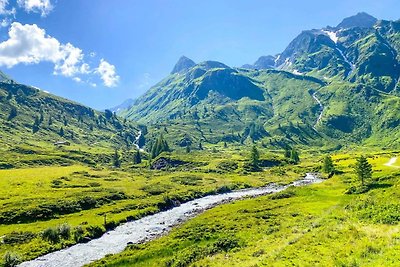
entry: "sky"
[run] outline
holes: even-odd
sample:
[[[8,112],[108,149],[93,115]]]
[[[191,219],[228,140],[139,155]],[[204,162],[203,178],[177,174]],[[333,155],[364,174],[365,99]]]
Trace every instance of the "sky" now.
[[[49,92],[84,104],[100,110],[118,105],[126,99],[140,96],[153,85],[168,75],[179,58],[184,55],[197,62],[208,60],[216,60],[233,67],[255,62],[259,56],[280,53],[303,30],[337,25],[344,18],[362,11],[366,12],[380,19],[395,20],[400,19],[400,0],[337,0],[333,1],[311,0],[294,1],[289,0],[111,0],[0,0],[0,70],[19,82],[37,87]]]

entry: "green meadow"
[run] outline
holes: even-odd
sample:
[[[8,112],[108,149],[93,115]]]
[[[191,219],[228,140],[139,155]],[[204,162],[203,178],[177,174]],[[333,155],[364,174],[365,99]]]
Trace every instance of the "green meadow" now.
[[[48,158],[41,166],[33,167],[30,161],[39,158],[29,154],[19,154],[16,158],[16,152],[5,151],[3,159],[24,164],[20,168],[4,169],[0,170],[0,257],[4,258],[6,254],[15,256],[20,260],[29,260],[52,251],[95,238],[122,223],[140,218],[172,207],[174,201],[184,202],[210,194],[215,194],[237,189],[267,185],[272,182],[286,184],[298,179],[308,171],[312,171],[315,166],[314,160],[305,158],[300,165],[289,165],[285,160],[282,151],[267,152],[261,149],[261,162],[281,165],[274,167],[266,168],[261,172],[247,172],[244,167],[247,161],[249,152],[233,148],[225,148],[221,145],[206,148],[202,151],[163,153],[151,163],[145,159],[139,164],[134,165],[129,158],[132,154],[128,151],[121,152],[121,168],[112,167],[112,151],[107,150],[83,148],[80,152],[74,147],[55,148],[45,147]],[[174,160],[179,164],[158,170],[148,166],[161,158]],[[109,163],[88,164],[86,158],[100,159]],[[31,146],[30,148],[36,156],[44,152]],[[84,159],[75,156],[84,153]],[[65,159],[61,163],[58,159]]]
[[[385,166],[394,153],[370,153],[367,158],[373,166],[373,176],[366,191],[358,194],[349,194],[349,188],[360,184],[355,175],[352,168],[359,153],[333,155],[338,174],[320,184],[297,188],[291,188],[281,193],[238,201],[216,207],[208,211],[176,228],[166,236],[145,244],[131,245],[121,254],[108,257],[89,266],[266,266],[397,266],[400,259],[400,229],[397,225],[400,221],[399,190],[400,169],[395,166]]]

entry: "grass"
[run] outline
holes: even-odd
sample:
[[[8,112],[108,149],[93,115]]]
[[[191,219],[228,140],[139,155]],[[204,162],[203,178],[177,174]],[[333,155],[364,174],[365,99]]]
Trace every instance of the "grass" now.
[[[364,194],[349,195],[344,193],[349,187],[359,183],[355,178],[350,167],[358,153],[334,155],[334,159],[338,169],[344,173],[337,175],[321,184],[300,188],[293,188],[281,198],[274,195],[234,202],[214,208],[174,229],[170,234],[145,244],[129,246],[123,253],[105,258],[89,266],[303,266],[396,266],[400,258],[400,229],[398,225],[400,217],[396,216],[400,172],[395,168],[382,165],[390,159],[390,154],[371,154],[369,159],[374,168],[373,186]],[[221,242],[230,244],[226,250],[211,249]]]
[[[67,166],[59,165],[52,165],[6,169],[0,170],[0,238],[2,242],[0,249],[0,259],[7,255],[16,254],[20,260],[29,260],[44,254],[99,235],[121,223],[154,213],[169,207],[168,198],[183,202],[209,194],[215,194],[221,190],[242,188],[265,185],[272,182],[287,183],[297,179],[312,167],[312,161],[305,159],[301,166],[289,166],[283,171],[277,171],[277,168],[271,168],[259,173],[248,173],[243,170],[243,165],[247,157],[248,152],[229,148],[224,150],[220,148],[215,153],[211,147],[203,151],[194,151],[188,154],[179,152],[163,154],[160,156],[177,159],[183,159],[190,164],[164,170],[149,170],[146,159],[141,165],[132,166],[125,157],[121,168],[112,168],[103,164],[92,165],[83,163],[76,159],[71,160]],[[48,152],[44,152],[39,149],[33,149],[36,155],[41,153],[49,155],[59,153],[63,155],[76,153],[74,146],[60,151],[48,148]],[[4,159],[9,160],[17,153],[20,159],[29,162],[30,154],[22,154],[21,150],[5,153]],[[83,147],[82,151],[89,153],[88,157],[94,158],[98,155],[103,155],[104,151],[94,149],[90,151]],[[283,159],[282,152],[264,153],[263,158]],[[60,234],[68,228],[68,234]],[[105,215],[108,223],[104,224]],[[216,249],[220,249],[218,243]],[[107,153],[112,154],[108,149]]]

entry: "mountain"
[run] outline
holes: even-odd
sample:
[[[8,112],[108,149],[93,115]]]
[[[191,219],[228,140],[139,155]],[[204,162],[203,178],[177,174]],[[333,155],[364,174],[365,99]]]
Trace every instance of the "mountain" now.
[[[338,26],[302,31],[277,57],[271,56],[262,57],[254,64],[238,68],[233,68],[219,62],[207,61],[197,64],[187,64],[158,83],[142,96],[138,98],[130,109],[121,113],[126,118],[146,124],[152,129],[147,137],[151,140],[157,131],[163,131],[166,137],[179,146],[194,145],[200,142],[253,142],[259,140],[272,146],[285,146],[285,144],[314,145],[328,144],[333,147],[340,147],[344,144],[359,143],[366,143],[392,146],[400,144],[396,134],[400,128],[400,116],[395,107],[400,104],[398,88],[400,73],[399,53],[400,45],[400,21],[377,20],[366,13],[360,13],[352,17],[344,19]]]
[[[371,28],[375,25],[378,20],[374,17],[364,12],[361,12],[355,15],[344,19],[337,27],[339,29],[356,28],[354,27],[367,28]]]
[[[305,74],[329,81],[333,79],[347,80],[353,82],[357,82],[370,85],[381,91],[390,92],[396,92],[398,81],[400,76],[399,51],[400,22],[379,21],[364,12],[357,15],[346,19],[335,28],[329,27],[321,29],[307,30],[298,35],[278,57],[275,67],[284,70],[290,71],[299,74]]]
[[[85,106],[63,98],[55,96],[37,88],[21,84],[9,80],[6,82],[0,82],[0,122],[0,142],[2,149],[6,149],[21,145],[25,145],[45,147],[52,146],[54,142],[61,141],[80,146],[81,148],[89,146],[99,148],[114,148],[132,146],[135,141],[138,129],[132,122],[125,122],[110,112],[99,112]]]
[[[130,98],[126,100],[122,103],[114,107],[109,109],[111,111],[117,113],[122,112],[129,109],[134,103],[135,100]]]
[[[253,65],[249,64],[246,64],[242,66],[242,68],[255,69],[271,69],[275,68],[275,64],[276,58],[275,56],[268,55],[270,56],[261,56]]]
[[[178,73],[182,73],[194,66],[197,64],[192,60],[184,56],[182,56],[175,65],[171,73],[172,74]]]
[[[0,72],[0,82],[9,82],[13,81],[9,76],[5,74],[1,71]]]

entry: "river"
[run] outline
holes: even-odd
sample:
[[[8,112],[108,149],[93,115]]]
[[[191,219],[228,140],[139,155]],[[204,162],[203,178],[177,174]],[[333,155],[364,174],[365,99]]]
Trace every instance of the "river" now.
[[[73,266],[76,267],[84,265],[100,259],[104,257],[108,254],[115,254],[123,251],[129,243],[140,243],[147,242],[169,232],[172,228],[210,208],[223,203],[248,197],[253,197],[278,192],[284,190],[290,186],[301,186],[321,182],[317,175],[308,173],[304,178],[286,186],[272,184],[265,187],[240,190],[217,195],[210,195],[191,201],[184,203],[177,207],[152,215],[147,216],[135,221],[128,222],[119,226],[113,230],[106,233],[100,238],[91,240],[87,243],[76,244],[68,248],[45,255],[33,260],[22,263],[18,266],[25,267],[69,267]]]

